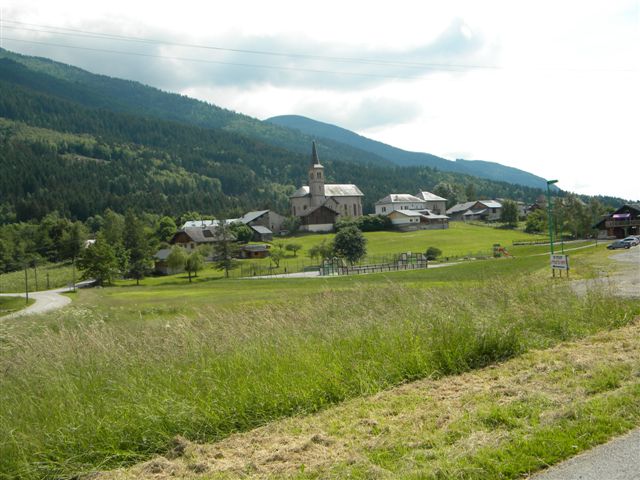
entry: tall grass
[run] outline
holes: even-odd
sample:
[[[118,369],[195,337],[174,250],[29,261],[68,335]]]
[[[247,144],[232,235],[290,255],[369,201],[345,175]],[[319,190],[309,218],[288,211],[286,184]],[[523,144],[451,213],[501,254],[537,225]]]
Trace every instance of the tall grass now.
[[[198,441],[215,440],[284,416],[316,411],[346,398],[368,394],[411,379],[456,373],[505,359],[532,347],[545,347],[560,341],[626,323],[638,309],[594,291],[579,299],[563,284],[546,293],[539,283],[512,280],[435,289],[406,289],[390,283],[340,292],[322,291],[315,297],[264,308],[244,308],[224,313],[214,307],[202,307],[192,318],[179,317],[170,322],[109,323],[95,313],[86,319],[82,309],[70,310],[37,335],[15,333],[0,336],[0,400],[1,410],[0,471],[1,478],[54,478],[127,464],[167,450],[171,438],[179,434]]]

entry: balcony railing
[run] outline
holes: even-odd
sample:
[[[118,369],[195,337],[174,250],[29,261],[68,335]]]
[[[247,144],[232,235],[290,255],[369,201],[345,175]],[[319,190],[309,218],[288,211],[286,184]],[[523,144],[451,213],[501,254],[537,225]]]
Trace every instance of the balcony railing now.
[[[621,227],[636,226],[640,226],[640,218],[636,218],[638,219],[618,220],[607,220],[605,223],[606,228]]]

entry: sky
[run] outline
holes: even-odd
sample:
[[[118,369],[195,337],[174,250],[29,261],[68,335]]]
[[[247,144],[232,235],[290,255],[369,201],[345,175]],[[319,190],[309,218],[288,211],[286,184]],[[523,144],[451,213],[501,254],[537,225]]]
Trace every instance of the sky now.
[[[169,1],[0,0],[1,46],[15,52],[51,58],[98,73],[139,81],[168,91],[177,92],[261,119],[294,113],[342,127],[406,150],[426,152],[449,159],[488,160],[519,168],[548,179],[559,179],[558,187],[581,194],[608,195],[640,201],[640,0],[430,1],[336,1],[308,2],[297,0]]]

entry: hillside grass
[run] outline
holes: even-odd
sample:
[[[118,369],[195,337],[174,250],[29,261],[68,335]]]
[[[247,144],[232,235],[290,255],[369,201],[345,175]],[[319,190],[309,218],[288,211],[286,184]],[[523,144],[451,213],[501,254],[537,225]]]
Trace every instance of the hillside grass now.
[[[73,278],[72,267],[70,262],[61,263],[38,265],[36,271],[32,268],[27,269],[28,288],[30,292],[35,291],[39,291],[63,287],[71,283]],[[24,270],[6,273],[0,275],[0,293],[25,293],[25,274]],[[76,272],[76,282],[80,277],[79,272]],[[37,286],[36,283],[36,275],[37,277]]]
[[[0,393],[2,436],[0,442],[1,476],[25,478],[59,477],[130,464],[167,451],[176,434],[198,442],[218,440],[283,417],[314,412],[349,398],[371,394],[407,381],[459,373],[518,355],[532,348],[546,348],[557,343],[627,324],[640,310],[638,302],[626,302],[593,290],[583,297],[575,296],[566,281],[549,280],[546,256],[467,263],[446,268],[393,274],[306,280],[224,280],[190,286],[120,287],[81,292],[75,305],[60,312],[28,321],[1,323]]]
[[[211,444],[198,444],[179,437],[174,439],[172,454],[166,453],[130,468],[102,473],[100,479],[109,480],[174,478],[179,479],[342,479],[520,479],[640,425],[640,316],[631,325],[545,350],[534,350],[508,361],[458,375],[412,382],[372,396],[353,399],[313,415],[291,417]]]
[[[0,317],[2,317],[16,312],[34,303],[34,299],[25,300],[25,298],[19,297],[6,297],[2,296],[0,299]]]

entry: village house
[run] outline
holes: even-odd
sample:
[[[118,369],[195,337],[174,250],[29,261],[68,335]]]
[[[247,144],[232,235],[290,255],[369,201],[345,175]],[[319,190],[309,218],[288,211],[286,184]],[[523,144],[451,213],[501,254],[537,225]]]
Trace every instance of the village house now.
[[[336,221],[342,217],[362,217],[362,200],[363,194],[355,184],[326,184],[324,169],[319,160],[315,142],[312,143],[312,150],[311,163],[308,174],[309,185],[304,185],[290,196],[291,211],[292,215],[300,218],[301,225],[299,230],[314,232],[325,232],[332,231]]]
[[[632,235],[640,235],[640,204],[625,204],[595,224],[594,228],[599,230],[599,237],[604,238],[608,237],[623,238]]]
[[[432,229],[446,229],[450,226],[448,223],[449,219],[446,215],[437,215],[428,210],[414,211],[416,210],[393,210],[388,216],[394,228],[401,231],[410,231]]]
[[[446,205],[447,199],[446,199],[427,191],[421,191],[416,194],[416,197],[424,201],[426,209],[437,215],[445,215],[446,211]]]
[[[395,229],[403,231],[408,231],[439,228],[441,229],[448,228],[448,217],[434,212],[427,208],[427,202],[422,198],[408,194],[390,194],[375,203],[375,212],[379,215],[387,215]],[[440,209],[440,203],[446,203],[446,200],[434,200]],[[428,192],[419,192],[422,193],[432,195]],[[442,197],[433,196],[439,199]]]
[[[500,219],[502,211],[502,204],[495,200],[477,200],[479,201],[466,202],[455,205],[446,211],[451,220],[474,221],[472,220],[489,221],[496,221]]]
[[[244,216],[237,220],[253,229],[255,241],[272,241],[274,232],[276,234],[281,233],[283,223],[286,220],[284,216],[270,210],[263,210],[259,211],[254,211],[246,213]]]
[[[375,213],[378,215],[387,215],[396,210],[402,211],[406,210],[417,211],[427,209],[425,201],[415,196],[408,194],[390,194],[375,203]]]

